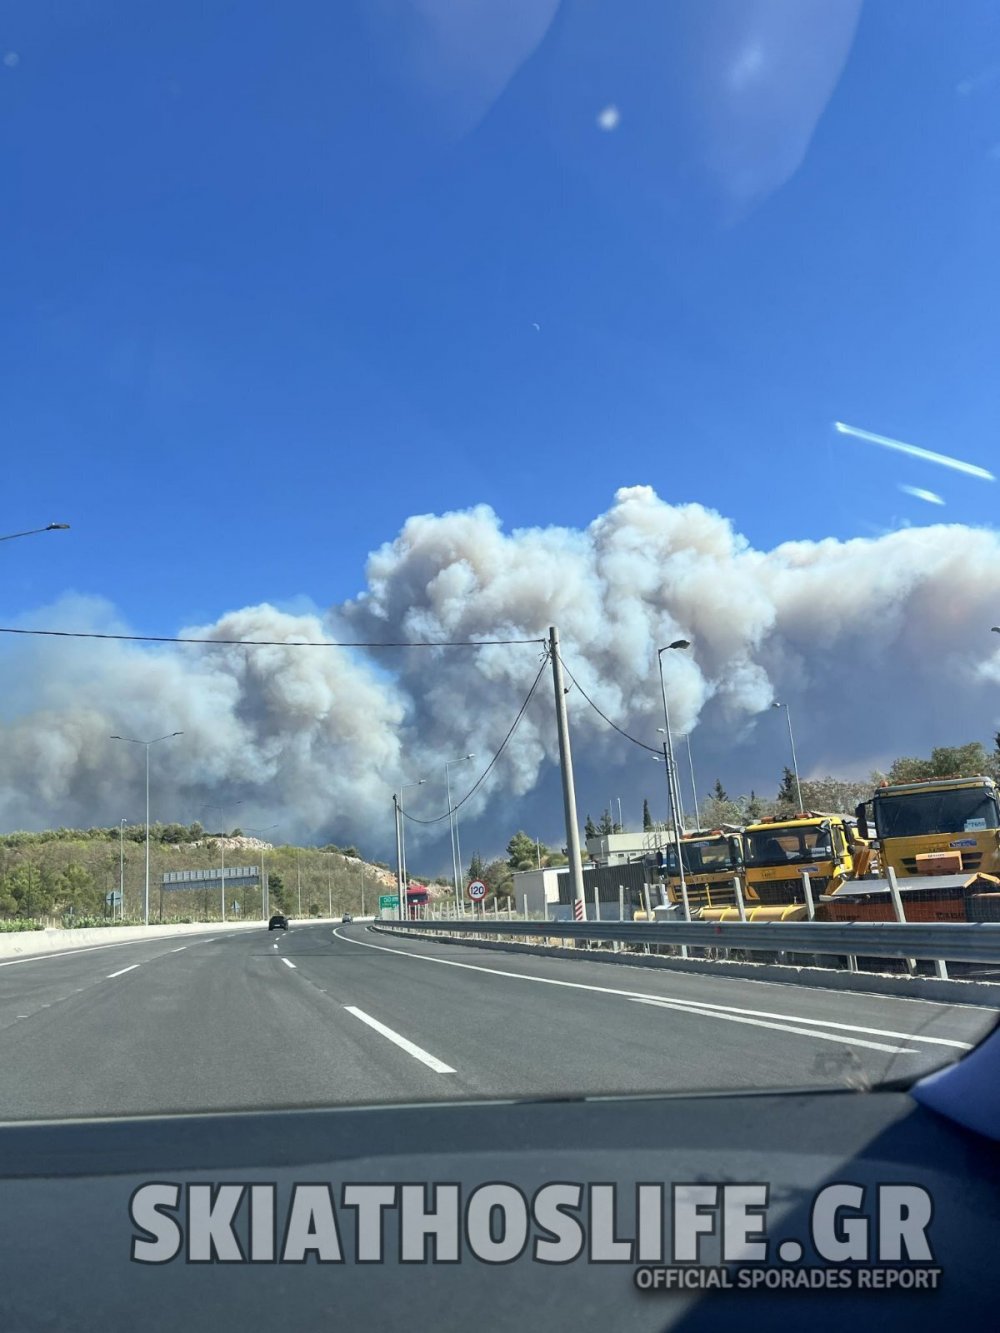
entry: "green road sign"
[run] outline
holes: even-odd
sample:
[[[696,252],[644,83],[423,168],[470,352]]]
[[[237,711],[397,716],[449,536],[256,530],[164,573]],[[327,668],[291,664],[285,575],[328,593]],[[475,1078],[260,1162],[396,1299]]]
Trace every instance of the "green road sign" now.
[[[379,911],[398,908],[399,904],[399,900],[398,896],[392,895],[384,895],[379,897]]]

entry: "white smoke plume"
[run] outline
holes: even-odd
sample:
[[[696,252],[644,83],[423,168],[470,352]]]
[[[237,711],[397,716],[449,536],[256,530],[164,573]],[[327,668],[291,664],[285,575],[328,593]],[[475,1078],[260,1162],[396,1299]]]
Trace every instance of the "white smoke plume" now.
[[[620,489],[611,508],[582,531],[555,527],[506,532],[490,508],[415,517],[368,561],[364,592],[326,617],[290,615],[265,605],[227,613],[212,625],[178,631],[213,638],[405,640],[543,639],[551,623],[559,626],[565,665],[602,711],[652,747],[662,720],[655,650],[683,636],[692,648],[663,655],[673,725],[691,736],[703,791],[719,776],[731,791],[751,787],[772,795],[787,757],[784,730],[769,704],[779,697],[793,712],[802,773],[862,775],[893,756],[989,736],[1000,711],[1000,654],[988,628],[1000,618],[1000,541],[994,532],[944,524],[849,541],[789,542],[767,551],[753,549],[724,517],[697,504],[669,505],[646,486]],[[113,732],[147,739],[177,729],[185,736],[154,747],[154,818],[256,827],[279,822],[278,837],[357,842],[374,853],[391,851],[391,793],[404,781],[428,780],[406,805],[424,818],[446,811],[443,762],[474,751],[478,759],[452,769],[453,792],[461,795],[500,744],[543,660],[541,643],[460,648],[364,650],[166,646],[20,638],[0,643],[0,682],[6,719],[0,727],[0,827],[109,823],[140,815],[142,750],[107,739]],[[544,832],[559,837],[558,803],[536,808],[557,761],[551,678],[546,672],[505,755],[462,813],[471,835],[493,848],[529,810]],[[568,694],[581,809],[599,812],[613,793],[635,803],[662,783],[647,754],[613,732],[573,687]],[[22,625],[121,630],[107,604],[76,600],[37,611]],[[424,846],[448,848],[446,822]]]

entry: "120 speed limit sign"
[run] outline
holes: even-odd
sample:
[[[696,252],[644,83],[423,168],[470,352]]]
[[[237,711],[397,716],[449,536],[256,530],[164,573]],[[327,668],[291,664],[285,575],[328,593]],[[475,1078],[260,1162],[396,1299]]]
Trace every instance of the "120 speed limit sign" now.
[[[475,902],[483,901],[487,894],[487,886],[480,880],[475,880],[469,883],[467,891],[469,899]]]

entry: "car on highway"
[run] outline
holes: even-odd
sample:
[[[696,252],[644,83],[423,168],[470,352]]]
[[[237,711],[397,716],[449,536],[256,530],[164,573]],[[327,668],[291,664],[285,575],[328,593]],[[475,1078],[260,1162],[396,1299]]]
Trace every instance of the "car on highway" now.
[[[277,929],[287,930],[289,925],[288,918],[284,915],[279,913],[272,916],[269,921],[269,931]]]
[[[352,915],[345,913],[342,917],[342,923],[352,923],[353,919]]]

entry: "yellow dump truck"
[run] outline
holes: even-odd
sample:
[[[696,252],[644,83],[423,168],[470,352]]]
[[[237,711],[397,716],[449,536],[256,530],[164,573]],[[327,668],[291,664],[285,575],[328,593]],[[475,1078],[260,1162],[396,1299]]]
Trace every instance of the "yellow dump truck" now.
[[[1000,875],[1000,799],[996,782],[987,776],[936,779],[906,784],[881,784],[869,801],[861,803],[855,811],[861,838],[872,839],[884,871],[891,866],[897,879],[907,920],[978,920],[995,899]],[[832,919],[893,919],[893,906],[884,889],[858,884],[837,904],[828,904]]]
[[[735,906],[736,896],[733,882],[735,875],[742,874],[743,862],[742,839],[738,829],[703,830],[684,834],[681,839],[681,854],[688,900],[692,918],[696,918],[703,909]],[[671,842],[664,853],[664,873],[668,900],[671,905],[682,906],[682,896],[676,846]]]
[[[848,881],[868,874],[872,866],[871,850],[857,835],[855,818],[839,814],[826,814],[809,811],[789,816],[775,816],[745,827],[743,835],[745,909],[748,921],[799,920],[808,915],[802,874],[808,875],[816,916],[826,915],[820,908],[820,896],[835,894]],[[704,908],[701,919],[738,920],[737,907]]]

